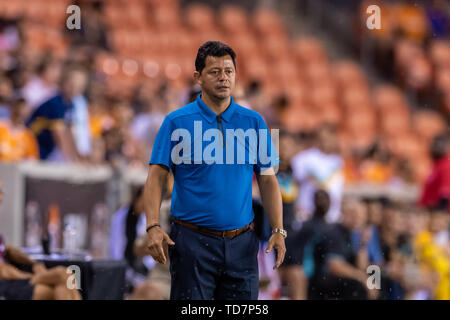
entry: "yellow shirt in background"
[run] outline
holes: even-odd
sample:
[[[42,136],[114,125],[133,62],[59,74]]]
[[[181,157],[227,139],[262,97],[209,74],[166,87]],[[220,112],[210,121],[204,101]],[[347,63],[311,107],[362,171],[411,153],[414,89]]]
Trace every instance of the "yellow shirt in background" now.
[[[33,134],[24,126],[14,128],[10,121],[5,121],[5,120],[0,122],[0,161],[5,162],[15,162],[27,159],[39,159],[39,154],[37,142]]]
[[[438,273],[439,277],[439,282],[434,293],[435,299],[440,300],[450,300],[450,262],[443,248],[434,243],[433,236],[429,231],[424,231],[415,238],[414,245],[417,251],[419,260],[424,267]]]

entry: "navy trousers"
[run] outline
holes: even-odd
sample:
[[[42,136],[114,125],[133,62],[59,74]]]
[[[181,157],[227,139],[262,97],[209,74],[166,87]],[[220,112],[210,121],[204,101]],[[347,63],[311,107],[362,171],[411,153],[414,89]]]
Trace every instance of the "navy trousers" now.
[[[171,221],[171,228],[170,237],[175,242],[175,246],[169,246],[171,285],[170,300],[177,300],[258,300],[258,284],[259,278],[257,257],[259,246],[259,241],[254,229],[249,229],[235,237],[228,238],[202,233]]]

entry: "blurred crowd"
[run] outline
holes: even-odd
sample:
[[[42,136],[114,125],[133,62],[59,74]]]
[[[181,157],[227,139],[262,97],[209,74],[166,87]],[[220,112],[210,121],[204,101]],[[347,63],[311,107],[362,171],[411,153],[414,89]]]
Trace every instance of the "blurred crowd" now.
[[[200,89],[192,80],[196,50],[204,41],[214,39],[227,43],[237,52],[238,80],[232,95],[237,103],[261,113],[270,128],[281,129],[279,147],[282,162],[278,176],[283,198],[284,220],[289,232],[288,260],[278,275],[269,271],[262,275],[261,295],[270,298],[285,296],[293,298],[376,298],[363,282],[367,279],[366,268],[371,263],[382,268],[380,299],[450,299],[450,252],[448,202],[450,196],[449,121],[450,109],[450,54],[448,1],[432,1],[426,6],[408,4],[404,1],[369,1],[381,5],[382,29],[360,34],[371,38],[375,65],[385,76],[386,83],[374,85],[362,65],[352,60],[332,61],[323,44],[311,35],[292,39],[277,11],[262,7],[249,12],[238,6],[227,5],[214,9],[206,4],[193,2],[182,5],[176,0],[141,0],[75,1],[81,8],[81,30],[70,30],[64,27],[67,17],[66,8],[72,3],[66,0],[0,1],[0,162],[15,162],[26,160],[76,163],[89,166],[101,165],[147,167],[156,133],[166,114],[195,99]],[[414,205],[376,198],[344,198],[344,185],[358,183],[400,186],[414,184],[423,186],[420,199]],[[138,223],[136,204],[139,195],[117,213],[118,229],[128,225],[128,231],[117,256],[128,260],[134,267],[133,244],[139,237],[134,228]],[[147,297],[146,285],[139,285],[135,297]],[[361,2],[362,18],[368,2]],[[269,265],[263,255],[259,265]]]
[[[429,33],[421,32],[422,38],[414,40],[407,26],[416,25],[407,21],[396,25],[384,16],[394,10],[426,11],[420,6],[410,7],[400,1],[382,7],[383,30],[372,32],[377,44],[373,53],[382,58],[384,47],[395,51],[395,66],[382,62],[378,69],[395,70],[393,81],[373,86],[366,72],[356,61],[346,60],[331,61],[322,43],[313,37],[290,38],[286,27],[275,11],[260,6],[250,13],[237,6],[225,5],[215,11],[206,4],[190,2],[182,7],[177,1],[78,1],[82,13],[81,30],[61,28],[68,16],[63,9],[67,1],[53,0],[47,3],[50,12],[43,19],[44,11],[38,9],[39,0],[25,11],[25,1],[0,1],[1,12],[0,91],[1,146],[0,157],[3,161],[17,161],[28,158],[55,161],[73,161],[89,164],[125,164],[144,168],[149,159],[153,140],[164,115],[192,100],[199,89],[192,81],[193,62],[198,46],[205,40],[213,38],[229,43],[238,52],[238,83],[233,93],[236,101],[261,113],[271,128],[282,128],[299,135],[310,135],[322,125],[327,124],[335,127],[336,147],[344,162],[345,182],[389,183],[393,181],[407,184],[424,182],[433,163],[428,151],[433,138],[448,128],[445,98],[450,91],[448,86],[450,47],[444,31],[437,37],[427,41]],[[409,74],[421,76],[420,66],[416,67],[412,60],[426,61],[429,72],[426,85],[427,96],[439,97],[429,107],[415,110],[409,100],[411,80]],[[396,39],[385,45],[383,38],[388,31]],[[414,93],[419,98],[421,90],[414,86]]]

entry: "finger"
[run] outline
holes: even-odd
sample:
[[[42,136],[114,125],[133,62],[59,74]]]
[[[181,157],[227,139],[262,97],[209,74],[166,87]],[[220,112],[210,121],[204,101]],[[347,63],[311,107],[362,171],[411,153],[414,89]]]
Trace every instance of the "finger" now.
[[[278,269],[282,263],[284,259],[285,254],[285,250],[281,249],[282,250],[277,249],[277,259],[276,264],[275,264],[273,269]]]
[[[156,245],[152,244],[147,247],[151,256],[152,256],[155,261],[160,262],[161,258]]]
[[[269,241],[268,248],[267,246],[266,253],[269,253],[273,248],[273,242],[271,241]]]
[[[157,262],[164,264],[166,263],[166,259],[163,248],[162,246],[158,246],[157,250],[158,252],[159,261]]]
[[[166,233],[164,236],[165,241],[169,244],[167,245],[175,245],[175,243]]]

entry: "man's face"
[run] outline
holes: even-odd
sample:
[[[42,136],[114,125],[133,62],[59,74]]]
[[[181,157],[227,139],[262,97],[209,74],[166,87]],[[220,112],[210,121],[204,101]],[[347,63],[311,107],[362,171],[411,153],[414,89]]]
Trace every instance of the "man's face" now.
[[[430,224],[430,231],[433,233],[437,233],[448,229],[448,223],[449,225],[448,218],[448,213],[445,211],[438,211],[440,212],[436,212],[431,215]]]
[[[83,93],[86,87],[87,83],[87,76],[84,72],[78,71],[74,71],[67,77],[67,81],[64,84],[64,91],[67,97],[69,98],[73,98],[77,96],[78,95]]]
[[[220,57],[207,56],[205,62],[205,66],[201,73],[197,72],[194,72],[194,77],[198,82],[204,91],[210,96],[219,100],[223,100],[230,97],[235,84],[235,77],[236,71],[231,56],[227,55],[226,56]]]
[[[25,102],[21,103],[23,102],[17,104],[11,108],[11,118],[17,119],[20,122],[25,122],[28,112],[28,107],[26,103]]]
[[[332,131],[326,128],[323,128],[319,130],[318,135],[318,140],[319,148],[326,153],[328,153],[332,152],[335,147],[337,142],[336,141],[335,137]]]
[[[357,199],[345,199],[342,204],[342,208],[341,223],[350,229],[355,230],[360,230],[366,225],[367,219],[367,207]]]

